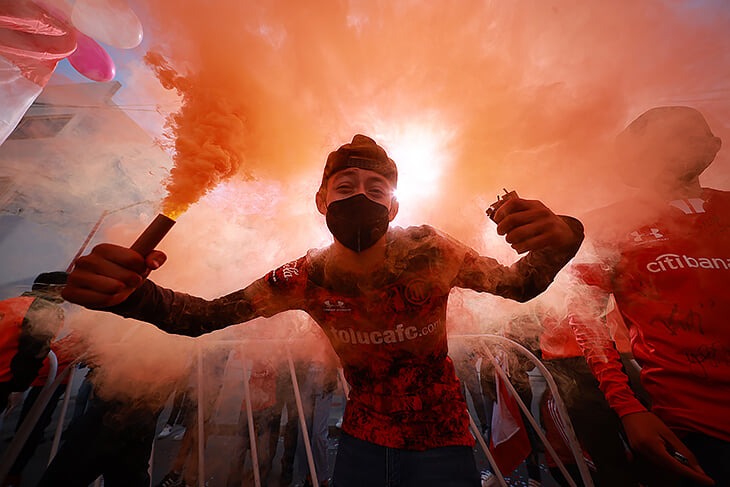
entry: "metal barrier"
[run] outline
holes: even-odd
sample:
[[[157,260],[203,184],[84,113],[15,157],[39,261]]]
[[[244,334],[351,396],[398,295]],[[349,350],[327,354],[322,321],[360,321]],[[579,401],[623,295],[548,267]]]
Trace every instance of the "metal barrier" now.
[[[482,334],[472,334],[470,335],[451,335],[449,339],[485,339],[507,345],[523,354],[539,369],[552,393],[560,416],[566,428],[565,432],[569,441],[569,445],[585,487],[594,487],[591,476],[566,408],[552,375],[540,360],[522,345],[507,338],[498,335]],[[517,401],[520,408],[555,461],[558,467],[571,487],[576,487],[576,483],[570,475],[528,408],[521,399],[504,371],[488,347],[484,347],[487,357],[495,366],[495,370]],[[506,482],[493,459],[473,419],[470,414],[470,423],[474,434],[489,460],[502,486],[507,487]]]
[[[244,395],[255,486],[260,487],[261,481],[258,461],[255,426],[251,402],[245,351],[245,345],[253,343],[274,343],[284,345],[295,397],[301,431],[311,477],[317,479],[316,471],[306,423],[301,395],[291,354],[288,347],[290,342],[286,340],[256,339],[237,340],[201,340],[196,345],[198,393],[198,452],[198,481],[200,487],[205,486],[205,424],[203,406],[204,402],[203,383],[203,347],[213,345],[227,345],[240,347],[244,378]],[[523,354],[539,369],[552,393],[560,416],[565,425],[570,447],[585,487],[593,487],[593,483],[565,406],[552,376],[539,359],[520,344],[499,335],[474,334],[470,335],[450,335],[449,340],[482,340],[507,346]],[[0,463],[0,482],[4,480],[53,393],[68,374],[76,369],[76,362],[57,375],[57,360],[54,353],[50,351],[51,369],[49,377],[33,407],[5,452]],[[522,411],[572,487],[576,484],[542,431],[540,426],[522,401],[489,347],[484,346],[484,356],[494,364],[496,372],[517,401]],[[491,465],[501,485],[506,486],[506,482],[470,413],[470,426],[474,435]],[[64,397],[60,418],[56,428],[49,464],[57,450],[71,391],[69,386]],[[337,370],[346,398],[349,394],[349,386],[341,369]],[[150,464],[151,469],[155,450],[153,442]]]
[[[246,368],[246,360],[244,344],[254,342],[277,342],[286,346],[287,360],[297,407],[304,446],[311,478],[317,479],[316,470],[304,413],[300,390],[292,357],[288,347],[289,341],[281,340],[265,340],[250,339],[246,340],[228,340],[206,341],[205,344],[219,343],[238,345],[241,351],[241,361],[243,365],[243,375],[244,399],[246,406],[249,440],[255,487],[261,487],[260,468],[258,461],[258,455],[255,426],[251,402],[248,372]],[[205,461],[203,436],[204,430],[203,412],[200,406],[203,402],[203,397],[201,384],[203,379],[202,343],[197,343],[197,349],[198,365],[197,369],[198,385],[198,423],[199,437],[198,446],[198,481],[199,487],[205,487]]]
[[[76,364],[69,365],[70,372],[68,382],[69,385],[66,389],[64,393],[61,411],[57,426],[53,438],[52,445],[47,464],[50,465],[50,464],[58,450],[65,420],[65,416],[67,411],[71,393],[71,385],[73,382],[77,368]]]

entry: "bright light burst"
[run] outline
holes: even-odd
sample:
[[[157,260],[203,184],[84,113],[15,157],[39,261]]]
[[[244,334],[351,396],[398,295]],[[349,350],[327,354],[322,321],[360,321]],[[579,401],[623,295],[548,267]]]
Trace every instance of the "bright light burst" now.
[[[448,149],[452,134],[445,130],[422,124],[413,123],[405,126],[380,131],[384,136],[376,138],[385,148],[398,167],[398,188],[396,194],[400,204],[400,212],[394,223],[401,225],[422,223],[424,209],[429,202],[440,190],[441,178],[451,161]]]

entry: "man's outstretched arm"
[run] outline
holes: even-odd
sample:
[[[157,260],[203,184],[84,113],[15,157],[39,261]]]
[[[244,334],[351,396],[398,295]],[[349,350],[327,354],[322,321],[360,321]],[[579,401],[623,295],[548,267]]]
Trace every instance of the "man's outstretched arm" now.
[[[259,316],[270,316],[288,307],[289,303],[274,292],[265,279],[258,280],[246,288],[214,300],[208,300],[173,291],[157,285],[147,279],[150,272],[160,267],[167,258],[162,252],[154,251],[145,258],[133,250],[110,244],[103,244],[94,248],[90,254],[79,259],[62,294],[65,300],[93,309],[106,311],[151,323],[164,330],[172,333],[195,336],[233,324],[244,322]]]

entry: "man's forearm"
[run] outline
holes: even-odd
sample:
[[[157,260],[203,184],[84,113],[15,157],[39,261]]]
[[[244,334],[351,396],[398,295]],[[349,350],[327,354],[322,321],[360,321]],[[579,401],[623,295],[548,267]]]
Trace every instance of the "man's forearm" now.
[[[546,290],[553,281],[558,273],[576,254],[584,238],[583,225],[575,218],[567,216],[560,216],[567,223],[576,235],[576,239],[573,244],[559,249],[549,248],[530,252],[511,267],[523,284],[520,290],[522,294],[516,299],[523,302],[530,300]]]
[[[198,336],[231,324],[247,321],[256,315],[252,307],[245,298],[244,292],[242,291],[211,301],[166,289],[148,280],[126,300],[118,305],[104,310],[126,317],[151,323],[166,332],[190,336]]]

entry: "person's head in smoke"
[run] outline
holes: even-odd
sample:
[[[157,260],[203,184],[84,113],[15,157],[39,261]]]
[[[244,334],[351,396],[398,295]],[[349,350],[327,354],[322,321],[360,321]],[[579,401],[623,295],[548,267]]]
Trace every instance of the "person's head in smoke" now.
[[[31,293],[37,296],[50,301],[58,303],[63,302],[63,298],[61,296],[61,291],[67,282],[68,274],[65,272],[59,271],[40,273],[34,281],[31,289]]]
[[[385,235],[390,221],[394,219],[398,211],[398,203],[394,194],[397,184],[397,167],[384,150],[372,138],[359,134],[354,136],[351,142],[330,153],[327,159],[321,184],[316,196],[316,204],[319,212],[325,215],[328,227],[337,241],[347,248],[355,252],[361,252],[371,247]]]
[[[693,185],[699,186],[698,177],[712,162],[721,146],[721,139],[714,135],[703,115],[696,109],[684,106],[666,106],[653,108],[645,112],[627,126],[617,137],[617,148],[621,173],[627,183],[633,186],[657,191],[664,194],[671,194]]]

